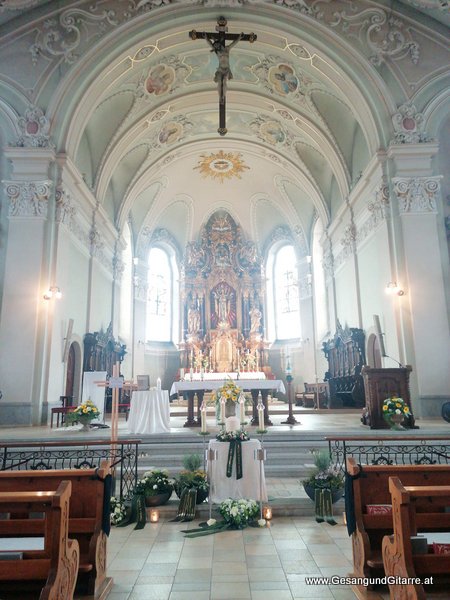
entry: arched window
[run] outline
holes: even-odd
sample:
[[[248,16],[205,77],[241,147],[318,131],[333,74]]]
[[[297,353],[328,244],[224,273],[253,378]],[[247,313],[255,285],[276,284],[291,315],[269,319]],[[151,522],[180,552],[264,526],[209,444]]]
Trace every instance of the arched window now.
[[[178,302],[178,273],[174,253],[158,247],[152,247],[149,253],[148,264],[148,283],[147,304],[146,337],[147,341],[168,342],[177,342]]]
[[[295,250],[292,244],[285,244],[272,247],[268,257],[267,266],[268,286],[267,290],[268,320],[268,339],[292,339],[301,337],[299,291]]]

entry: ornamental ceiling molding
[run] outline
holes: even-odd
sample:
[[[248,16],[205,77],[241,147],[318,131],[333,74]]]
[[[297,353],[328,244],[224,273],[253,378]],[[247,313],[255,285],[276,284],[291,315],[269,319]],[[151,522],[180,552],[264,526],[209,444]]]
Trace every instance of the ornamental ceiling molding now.
[[[42,109],[34,105],[30,105],[25,112],[24,116],[17,118],[17,125],[21,133],[14,143],[10,144],[13,147],[36,148],[44,148],[55,149],[55,146],[51,140],[48,133],[50,128],[50,121],[45,115]]]
[[[3,181],[6,195],[9,200],[9,208],[8,213],[9,217],[35,217],[46,218],[48,213],[48,200],[53,186],[53,182],[49,180],[42,180],[44,181],[29,182]]]
[[[373,198],[367,204],[367,209],[369,213],[369,216],[357,230],[356,243],[358,246],[383,224],[389,216],[390,203],[389,196],[389,187],[384,179],[376,188],[373,194]]]
[[[437,201],[441,194],[440,177],[430,177],[400,178],[392,178],[395,194],[399,204],[399,210],[400,214],[425,214],[429,213],[433,214],[437,214]]]
[[[28,9],[38,4],[40,0],[1,0],[0,5],[0,12],[9,10],[11,11]]]
[[[424,130],[424,118],[422,114],[418,112],[415,106],[410,103],[406,103],[398,107],[398,112],[392,116],[392,120],[395,132],[395,136],[393,142],[397,144],[421,143],[433,141]]]
[[[165,7],[180,5],[200,7],[230,7],[237,8],[258,5],[272,5],[308,16],[322,22],[350,40],[360,49],[364,50],[372,64],[379,66],[388,59],[398,60],[408,56],[415,65],[419,59],[419,45],[412,37],[410,27],[400,18],[368,2],[355,3],[348,0],[335,0],[331,2],[323,0],[151,0],[129,0],[126,4],[126,10],[123,9],[124,2],[120,0],[101,0],[94,4],[89,0],[80,7],[73,7],[63,10],[57,15],[42,20],[38,28],[35,40],[29,49],[33,64],[37,64],[41,56],[49,60],[62,60],[68,65],[74,64],[85,50],[84,46],[95,36],[98,40],[115,28],[143,14],[154,10],[163,11]]]
[[[445,11],[448,11],[450,7],[450,2],[447,0],[404,0],[402,1],[414,7],[425,9]]]
[[[227,152],[220,150],[209,154],[201,154],[196,165],[193,169],[198,171],[203,179],[209,178],[222,184],[225,180],[229,180],[235,178],[242,179],[242,175],[251,168],[245,162],[243,158],[243,154],[239,152]]]

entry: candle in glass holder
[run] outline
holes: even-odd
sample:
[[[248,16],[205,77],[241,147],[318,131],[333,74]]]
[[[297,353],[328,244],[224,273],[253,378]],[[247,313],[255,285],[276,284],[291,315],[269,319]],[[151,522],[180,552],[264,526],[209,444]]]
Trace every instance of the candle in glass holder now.
[[[150,514],[150,522],[155,523],[157,523],[159,520],[159,511],[156,509],[151,509]]]
[[[260,431],[264,430],[264,406],[262,402],[261,392],[258,398],[257,410],[258,412],[258,427]]]
[[[206,404],[204,401],[201,406],[201,431],[202,433],[206,433],[207,432],[206,421]]]
[[[239,400],[240,414],[240,422],[243,423],[245,422],[245,397],[242,391],[240,394]]]
[[[220,409],[219,422],[224,422],[225,420],[225,408],[226,400],[224,396],[221,396],[220,403]]]
[[[265,506],[263,509],[263,517],[267,520],[271,520],[273,515],[272,512],[272,508],[269,506]]]

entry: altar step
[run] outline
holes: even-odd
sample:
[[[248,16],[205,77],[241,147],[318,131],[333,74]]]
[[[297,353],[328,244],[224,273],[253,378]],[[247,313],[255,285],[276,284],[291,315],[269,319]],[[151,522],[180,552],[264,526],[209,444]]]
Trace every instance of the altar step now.
[[[300,479],[306,477],[311,471],[313,467],[312,449],[328,449],[327,442],[318,438],[307,440],[296,437],[289,438],[285,435],[267,435],[264,440],[264,445],[267,455],[265,463],[265,472],[267,477],[295,477]],[[185,436],[185,438],[174,441],[170,440],[150,441],[142,440],[139,451],[138,469],[140,474],[152,468],[166,469],[172,477],[183,468],[183,459],[185,455],[198,454],[203,459],[204,446],[202,440],[193,436]]]

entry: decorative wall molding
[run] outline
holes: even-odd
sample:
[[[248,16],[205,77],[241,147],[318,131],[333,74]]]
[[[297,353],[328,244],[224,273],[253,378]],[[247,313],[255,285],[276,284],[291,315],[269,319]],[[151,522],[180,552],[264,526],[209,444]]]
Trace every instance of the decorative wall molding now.
[[[10,203],[9,206],[9,217],[37,217],[46,218],[48,211],[48,201],[51,191],[53,183],[49,180],[44,181],[28,182],[4,181],[5,191]]]
[[[117,249],[113,257],[112,263],[113,271],[113,277],[116,282],[119,283],[121,282],[125,268],[125,264],[121,257],[121,251]]]
[[[56,200],[56,222],[64,225],[70,229],[72,228],[73,221],[76,215],[76,209],[72,201],[70,194],[62,187],[57,187],[55,196]]]
[[[389,214],[389,208],[390,204],[389,195],[389,188],[386,182],[384,180],[376,189],[374,193],[374,199],[369,201],[367,204],[367,209],[369,212],[369,218],[358,228],[357,232],[356,243],[359,244],[363,241],[386,220]]]
[[[436,202],[439,197],[441,192],[440,183],[440,177],[417,177],[415,178],[393,178],[394,191],[399,203],[399,211],[402,215],[407,213],[412,214],[437,213],[437,207]]]
[[[392,117],[395,133],[394,143],[400,144],[411,143],[420,143],[432,141],[424,130],[423,127],[423,115],[417,111],[416,106],[406,103],[398,107],[398,112],[393,115]]]
[[[19,128],[23,134],[17,139],[15,143],[11,144],[14,147],[39,148],[47,148],[54,149],[55,145],[51,141],[48,133],[50,126],[50,121],[45,115],[42,109],[31,104],[25,112],[24,116],[19,118],[17,122]]]
[[[325,243],[324,242],[323,251],[322,266],[324,270],[327,279],[332,279],[334,275],[334,259],[331,242],[328,237]]]

